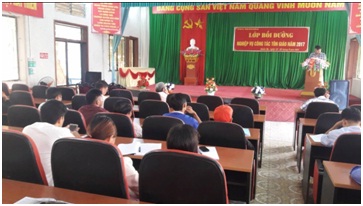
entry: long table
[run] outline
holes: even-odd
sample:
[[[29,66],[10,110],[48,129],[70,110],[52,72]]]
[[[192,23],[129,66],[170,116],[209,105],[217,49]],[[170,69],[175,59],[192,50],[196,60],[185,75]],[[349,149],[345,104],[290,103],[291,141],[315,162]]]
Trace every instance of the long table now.
[[[18,201],[26,196],[36,198],[53,198],[57,200],[61,200],[66,202],[80,204],[139,204],[140,202],[138,201],[127,199],[113,197],[95,194],[66,189],[36,184],[18,181],[6,179],[2,178],[2,204],[12,204]]]
[[[300,173],[301,169],[302,148],[303,144],[303,131],[304,127],[310,127],[314,128],[316,124],[317,120],[318,119],[303,118],[299,118],[298,138],[297,141],[297,161],[298,172]]]
[[[310,134],[307,134],[305,140],[305,148],[303,162],[303,171],[302,190],[303,198],[305,203],[309,203],[310,176],[312,176],[313,175],[314,163],[316,159],[328,160],[330,156],[332,149],[331,147],[327,147],[322,144],[319,142],[315,142],[310,136]]]
[[[248,150],[231,148],[221,147],[216,147],[217,152],[219,156],[219,162],[222,166],[225,172],[228,185],[228,194],[230,199],[244,201],[249,203],[252,196],[252,191],[254,191],[253,184],[255,187],[255,183],[252,180],[252,176],[254,173],[253,167],[254,163],[254,151]],[[126,144],[131,143],[135,138],[120,137],[116,137],[116,144]],[[133,160],[135,168],[137,169],[143,157],[144,156],[129,155]],[[166,149],[166,141],[154,140],[142,139],[146,143],[162,143],[162,149]],[[256,175],[255,178],[256,181]]]
[[[46,101],[46,99],[42,98],[33,98],[34,100],[34,102],[37,106]],[[72,102],[73,101],[67,100],[62,100],[62,103],[67,106],[71,106]]]

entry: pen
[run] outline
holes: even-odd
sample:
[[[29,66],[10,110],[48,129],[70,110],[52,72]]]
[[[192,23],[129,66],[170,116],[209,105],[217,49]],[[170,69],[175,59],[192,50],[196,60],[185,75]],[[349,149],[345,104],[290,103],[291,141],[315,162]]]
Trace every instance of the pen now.
[[[141,145],[138,150],[139,154],[141,151]]]

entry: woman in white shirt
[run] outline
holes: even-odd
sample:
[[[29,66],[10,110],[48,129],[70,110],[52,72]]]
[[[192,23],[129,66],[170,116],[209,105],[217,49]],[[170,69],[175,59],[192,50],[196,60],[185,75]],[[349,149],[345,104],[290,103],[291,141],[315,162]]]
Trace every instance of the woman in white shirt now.
[[[106,116],[96,116],[87,127],[89,138],[100,139],[98,140],[103,140],[112,144],[115,144],[115,142],[117,134],[117,130],[115,125],[111,118],[110,118]],[[133,166],[133,163],[130,157],[123,157],[124,167],[125,171],[124,171],[129,189],[130,197],[134,199],[138,199],[139,193],[139,184],[138,186],[139,179],[139,175],[138,173]]]

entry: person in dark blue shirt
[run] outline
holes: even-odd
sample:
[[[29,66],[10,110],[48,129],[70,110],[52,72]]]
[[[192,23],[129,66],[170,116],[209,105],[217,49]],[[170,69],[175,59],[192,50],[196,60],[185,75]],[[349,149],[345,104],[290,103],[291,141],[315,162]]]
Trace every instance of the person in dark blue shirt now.
[[[174,93],[176,94],[169,94],[167,101],[172,112],[164,114],[163,116],[174,117],[180,119],[186,124],[193,126],[196,130],[198,127],[201,122],[201,121],[199,117],[196,112],[191,108],[193,107],[187,106],[186,100],[183,95],[179,93]],[[186,112],[192,116],[185,114]]]

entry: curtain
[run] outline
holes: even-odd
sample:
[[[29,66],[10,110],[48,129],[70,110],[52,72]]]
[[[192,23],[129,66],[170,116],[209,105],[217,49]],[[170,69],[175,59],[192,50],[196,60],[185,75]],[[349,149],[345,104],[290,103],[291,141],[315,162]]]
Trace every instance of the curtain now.
[[[116,82],[115,65],[114,55],[116,52],[119,44],[121,40],[122,36],[123,33],[127,22],[129,10],[131,8],[126,8],[122,7],[121,10],[121,34],[119,35],[114,35],[113,41],[112,43],[113,47],[112,56],[112,83],[114,83]]]
[[[322,52],[326,53],[327,59],[331,64],[328,70],[324,71],[324,82],[334,79],[343,79],[346,44],[348,16],[346,11],[331,11],[329,12],[292,12],[270,13],[248,13],[208,14],[207,42],[206,63],[205,77],[215,77],[217,84],[222,85],[232,85],[251,86],[258,85],[276,88],[287,88],[302,89],[304,85],[305,72],[300,64],[314,51],[314,46],[319,44],[322,48]],[[270,52],[235,52],[232,50],[234,30],[235,26],[256,27],[310,27],[309,46],[309,53]]]
[[[161,14],[153,15],[150,9],[150,36],[149,59],[149,67],[155,68],[156,74],[155,80],[157,82],[161,81],[166,82],[172,82],[176,84],[180,83],[179,78],[179,67],[180,45],[181,23],[181,14]]]

